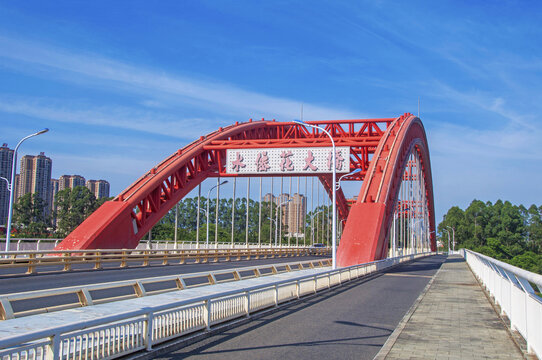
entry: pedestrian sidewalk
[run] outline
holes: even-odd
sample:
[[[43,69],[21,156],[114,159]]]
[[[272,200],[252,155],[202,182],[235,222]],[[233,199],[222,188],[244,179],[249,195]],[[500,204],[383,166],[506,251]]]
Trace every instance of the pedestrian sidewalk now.
[[[512,340],[508,331],[496,313],[462,257],[456,255],[449,257],[435,276],[428,290],[401,322],[375,359],[523,359],[523,355]]]

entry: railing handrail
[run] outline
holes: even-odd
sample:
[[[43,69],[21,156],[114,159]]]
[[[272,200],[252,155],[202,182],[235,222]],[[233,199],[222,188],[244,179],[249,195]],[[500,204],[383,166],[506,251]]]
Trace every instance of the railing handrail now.
[[[147,307],[138,310],[128,311],[95,319],[76,322],[66,325],[57,326],[41,330],[33,330],[22,335],[17,335],[0,339],[0,348],[6,348],[16,346],[19,344],[54,336],[58,334],[74,331],[85,328],[101,325],[118,321],[125,319],[138,317],[166,310],[180,307],[196,303],[200,303],[239,294],[246,293],[256,290],[273,287],[288,283],[296,283],[305,279],[329,276],[333,274],[356,268],[368,266],[386,262],[395,262],[405,258],[409,258],[413,259],[417,257],[426,256],[433,253],[424,253],[412,254],[346,267],[333,270],[323,271],[317,274],[311,274],[289,279],[276,281],[265,284],[255,285],[241,289],[236,289],[214,294],[201,296],[194,298],[176,301],[166,304]]]
[[[468,249],[462,249],[465,251],[476,255],[493,264],[498,266],[507,271],[528,281],[537,285],[542,289],[542,275],[534,273],[524,269],[522,269],[512,265],[493,258],[473,251]]]
[[[466,260],[475,275],[491,295],[500,309],[501,314],[506,314],[510,328],[517,330],[527,343],[527,351],[536,354],[537,358],[542,358],[542,316],[542,299],[539,294],[542,289],[542,276],[503,262],[482,254],[462,248],[461,254]]]

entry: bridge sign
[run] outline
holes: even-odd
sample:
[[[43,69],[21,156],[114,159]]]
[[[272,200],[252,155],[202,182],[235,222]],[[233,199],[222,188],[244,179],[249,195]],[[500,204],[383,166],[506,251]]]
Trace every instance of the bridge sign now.
[[[301,148],[297,147],[295,148],[278,148],[256,149],[228,149],[226,156],[226,172],[230,174],[273,174],[304,173],[309,174],[328,173],[332,172],[332,147],[321,147]],[[350,171],[350,147],[336,147],[336,169],[337,173],[346,173]]]

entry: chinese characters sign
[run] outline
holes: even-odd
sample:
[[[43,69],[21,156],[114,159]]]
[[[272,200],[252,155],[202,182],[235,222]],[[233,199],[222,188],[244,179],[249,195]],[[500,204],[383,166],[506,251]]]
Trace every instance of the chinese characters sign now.
[[[332,172],[332,147],[323,147],[321,148],[282,148],[260,149],[227,149],[227,157],[226,172],[233,174],[275,174],[298,173],[328,173]],[[350,171],[350,147],[336,147],[336,169],[338,173],[346,173]]]

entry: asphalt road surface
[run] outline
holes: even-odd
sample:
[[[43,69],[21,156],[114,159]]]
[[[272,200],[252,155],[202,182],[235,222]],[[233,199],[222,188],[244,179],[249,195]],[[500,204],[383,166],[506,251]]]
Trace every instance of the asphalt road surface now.
[[[283,359],[373,359],[395,328],[446,258],[440,255],[422,259],[409,264],[402,265],[369,279],[361,280],[338,287],[319,296],[296,303],[268,315],[186,347],[158,358],[163,360],[192,359]]]

